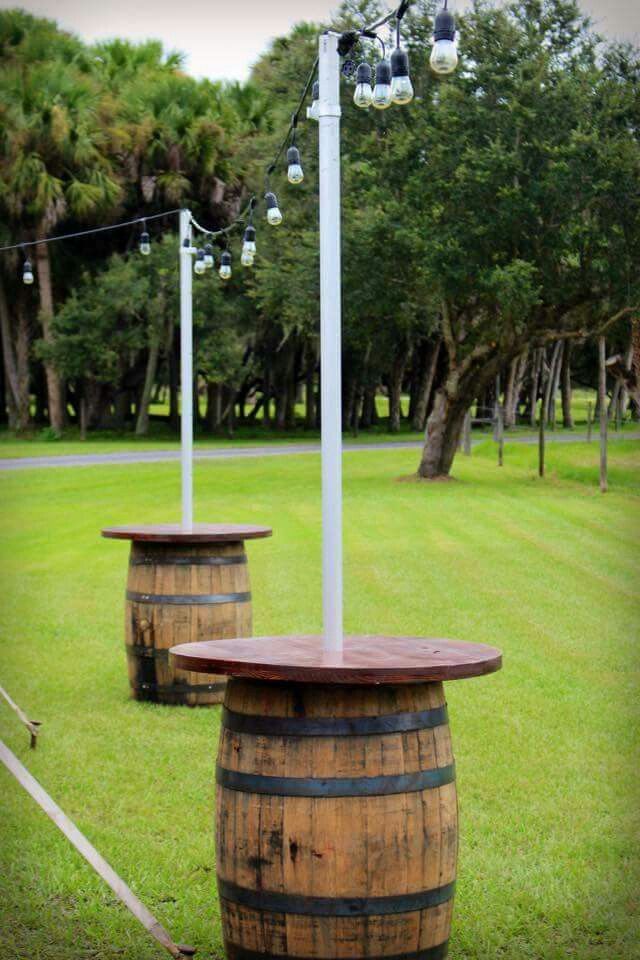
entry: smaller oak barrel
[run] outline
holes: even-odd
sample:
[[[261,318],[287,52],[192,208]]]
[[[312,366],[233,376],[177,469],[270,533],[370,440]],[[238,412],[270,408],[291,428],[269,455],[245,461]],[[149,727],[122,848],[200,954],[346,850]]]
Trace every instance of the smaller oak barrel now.
[[[217,868],[226,956],[231,960],[321,960],[379,958],[398,960],[441,960],[446,956],[455,887],[458,838],[455,771],[442,682],[390,685],[343,686],[319,683],[279,683],[230,678],[227,686],[217,770]]]
[[[250,636],[252,632],[252,609],[247,557],[243,540],[248,537],[270,535],[268,528],[250,528],[224,527],[196,527],[189,531],[168,528],[115,528],[103,531],[103,535],[131,539],[125,610],[125,639],[131,694],[136,699],[169,704],[208,705],[222,702],[226,685],[225,677],[176,668],[169,660],[168,649],[177,644],[199,640],[218,640]],[[217,535],[206,537],[206,531],[217,530]]]

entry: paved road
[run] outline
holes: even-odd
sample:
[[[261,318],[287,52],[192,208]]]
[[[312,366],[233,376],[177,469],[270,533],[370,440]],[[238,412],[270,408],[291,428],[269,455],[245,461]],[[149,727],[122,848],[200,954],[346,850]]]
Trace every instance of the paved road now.
[[[0,471],[12,471],[39,468],[77,467],[103,465],[124,465],[178,461],[180,457],[179,449],[138,451],[98,454],[84,454],[0,459]],[[208,449],[195,449],[194,456],[196,461],[295,455],[317,453],[321,450],[319,443],[294,443],[290,444],[275,444],[247,447],[231,447]],[[344,452],[392,449],[419,449],[421,443],[414,441],[388,441],[367,443],[344,443]],[[546,438],[548,442],[572,443],[586,440],[586,434],[569,434],[548,432]],[[506,436],[506,444],[518,443],[537,444],[537,437],[533,435]],[[626,439],[640,439],[640,432],[619,434]],[[490,437],[486,435],[481,438],[474,438],[474,445]],[[594,443],[598,436],[594,430]]]

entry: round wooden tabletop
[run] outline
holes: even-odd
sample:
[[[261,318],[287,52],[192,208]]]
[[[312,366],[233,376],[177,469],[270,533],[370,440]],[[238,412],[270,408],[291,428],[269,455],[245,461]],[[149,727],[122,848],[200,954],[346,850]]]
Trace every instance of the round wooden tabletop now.
[[[136,525],[113,527],[107,527],[101,531],[103,538],[130,540],[138,542],[181,543],[233,542],[272,536],[272,528],[263,526],[238,524],[194,524],[189,529],[178,524],[156,524],[154,525]]]
[[[323,648],[322,637],[303,635],[197,642],[176,646],[169,651],[174,665],[181,669],[265,680],[339,684],[381,684],[453,680],[467,678],[495,672],[502,667],[502,654],[498,649],[481,644],[428,638],[371,636],[345,636],[343,652],[328,651]]]

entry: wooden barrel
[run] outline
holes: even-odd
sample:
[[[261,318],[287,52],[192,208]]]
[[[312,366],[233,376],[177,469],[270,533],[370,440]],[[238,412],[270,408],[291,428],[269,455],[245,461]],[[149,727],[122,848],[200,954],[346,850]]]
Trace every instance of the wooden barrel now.
[[[442,682],[379,686],[290,683],[230,679],[227,687],[217,773],[217,868],[226,954],[229,960],[380,958],[388,960],[439,960],[446,957],[455,885],[458,837],[455,772]]]
[[[176,669],[169,661],[168,649],[181,642],[251,636],[252,630],[252,605],[246,552],[242,541],[202,545],[197,543],[167,544],[132,542],[126,594],[125,627],[127,662],[132,694],[135,699],[175,704],[208,705],[222,702],[226,685],[226,677]]]

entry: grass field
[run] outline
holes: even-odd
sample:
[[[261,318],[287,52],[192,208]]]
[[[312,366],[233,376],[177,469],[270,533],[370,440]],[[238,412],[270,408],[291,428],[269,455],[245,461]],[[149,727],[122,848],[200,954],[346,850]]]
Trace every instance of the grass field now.
[[[496,644],[505,650],[504,670],[495,676],[447,685],[461,802],[461,859],[450,960],[640,960],[640,763],[639,632],[640,442],[622,439],[610,444],[611,492],[602,497],[597,488],[597,443],[549,448],[547,480],[537,479],[535,446],[508,445],[504,469],[497,468],[491,442],[455,462],[456,483],[396,482],[416,470],[416,452],[402,449],[345,454],[346,628],[351,632],[436,634]],[[44,727],[37,752],[29,752],[27,734],[0,703],[0,735],[179,941],[195,944],[200,960],[223,957],[216,899],[212,825],[214,756],[220,709],[166,708],[128,701],[121,615],[128,545],[99,539],[102,524],[171,521],[178,517],[179,477],[174,464],[0,474],[0,594],[1,682]],[[163,956],[3,768],[0,772],[2,828],[0,843],[0,954],[10,960],[158,960]],[[320,629],[319,457],[310,456],[201,463],[196,468],[197,520],[272,523],[275,537],[249,545],[256,633],[293,633]]]

